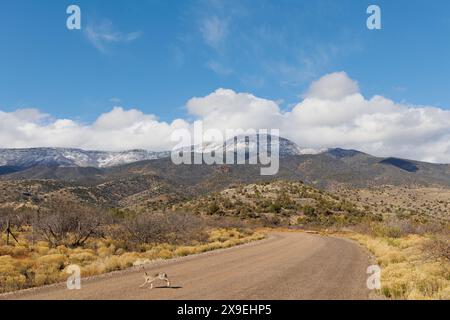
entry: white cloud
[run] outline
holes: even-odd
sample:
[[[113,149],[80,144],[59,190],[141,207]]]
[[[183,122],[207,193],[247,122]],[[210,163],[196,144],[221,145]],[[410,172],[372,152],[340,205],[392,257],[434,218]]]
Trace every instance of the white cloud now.
[[[228,25],[227,21],[216,16],[210,16],[212,17],[207,17],[201,20],[200,25],[200,30],[202,34],[204,41],[210,46],[216,49],[218,49],[226,38],[228,34]]]
[[[191,116],[204,122],[204,128],[231,129],[246,129],[253,128],[280,129],[281,135],[294,141],[304,148],[344,147],[356,149],[380,156],[393,156],[435,162],[450,163],[450,111],[430,106],[414,106],[395,102],[379,95],[368,99],[359,92],[358,85],[344,73],[336,73],[325,76],[312,84],[302,100],[289,111],[282,111],[276,101],[260,98],[248,93],[240,93],[227,89],[219,89],[206,96],[192,98],[187,103],[187,109]],[[147,114],[135,109],[126,110],[121,107],[116,107],[109,112],[101,115],[90,125],[67,119],[54,119],[36,110],[18,110],[14,112],[0,112],[0,147],[36,147],[40,146],[77,147],[86,149],[117,150],[140,148],[156,150],[170,149],[174,144],[170,139],[171,133],[178,128],[192,130],[192,123],[182,119],[177,119],[170,123],[159,121],[155,115]]]
[[[237,93],[232,90],[226,89],[219,89],[205,97],[193,98],[187,102],[187,106],[188,112],[203,121],[206,128],[216,128],[222,130],[228,129],[265,128],[270,128],[283,122],[283,116],[280,112],[278,105],[273,101],[256,97],[247,93]]]
[[[171,145],[170,136],[174,129],[189,128],[189,123],[179,119],[171,123],[161,122],[153,115],[147,115],[135,109],[125,110],[120,107],[114,107],[112,111],[102,114],[93,124],[85,124],[66,119],[52,119],[36,110],[21,110],[10,113],[0,112],[0,147],[11,148],[42,147],[46,146],[55,147],[71,147],[87,149],[108,150],[114,151],[118,150],[142,148],[156,150],[167,150]],[[34,117],[29,117],[30,112]]]
[[[378,95],[366,100],[359,91],[358,84],[344,73],[340,72],[327,75],[314,82],[304,96],[304,100],[295,105],[291,111],[283,112],[274,101],[259,98],[249,94],[220,89],[205,97],[192,99],[186,104],[190,113],[205,121],[205,127],[230,128],[279,128],[282,135],[293,140],[303,147],[312,148],[342,147],[356,149],[380,156],[394,156],[436,162],[450,163],[450,111],[430,106],[415,106],[398,103]]]
[[[93,24],[89,25],[84,29],[86,38],[100,51],[105,52],[108,44],[117,43],[124,43],[134,41],[142,36],[142,32],[138,31],[127,33],[125,33],[115,30],[111,21],[105,21],[100,24]]]
[[[343,98],[359,92],[359,88],[357,82],[349,78],[345,72],[339,72],[326,75],[319,80],[313,82],[305,96],[311,98],[316,98],[326,100],[334,100]]]

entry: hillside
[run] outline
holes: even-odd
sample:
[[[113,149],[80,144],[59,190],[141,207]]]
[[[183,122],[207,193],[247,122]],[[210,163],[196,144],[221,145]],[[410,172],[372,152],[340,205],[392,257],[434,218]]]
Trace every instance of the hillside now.
[[[329,188],[337,184],[342,184],[352,187],[369,187],[387,185],[396,185],[439,186],[450,187],[450,164],[435,164],[396,158],[379,158],[354,150],[347,150],[338,148],[319,151],[306,150],[286,139],[280,138],[280,168],[277,176],[261,177],[259,165],[176,165],[172,163],[169,152],[155,152],[140,150],[117,152],[87,151],[76,149],[54,149],[50,148],[30,149],[0,149],[0,180],[58,180],[93,186],[110,181],[122,180],[133,180],[145,176],[151,178],[155,177],[176,188],[183,187],[183,193],[194,194],[220,190],[234,183],[249,183],[279,180],[302,181],[320,188]],[[258,150],[254,137],[246,141],[243,137],[236,140],[236,149]],[[216,150],[219,146],[213,144],[202,147],[207,151]],[[140,191],[146,191],[147,182]],[[198,150],[198,146],[192,146],[192,150]]]
[[[413,197],[407,197],[402,201],[415,204],[395,203],[396,191],[388,195],[385,202],[392,206],[388,210],[413,211],[419,213],[431,211],[433,216],[448,216],[448,207],[445,201],[450,185],[450,165],[433,164],[394,158],[379,158],[354,150],[348,150],[336,148],[313,153],[298,146],[289,140],[280,138],[280,166],[278,174],[274,176],[260,176],[260,165],[174,165],[167,153],[157,153],[139,150],[111,153],[96,151],[86,151],[75,149],[54,149],[50,148],[30,149],[0,149],[0,193],[0,207],[16,207],[24,204],[37,205],[49,200],[70,200],[110,208],[139,208],[139,210],[157,210],[171,207],[185,201],[192,200],[213,193],[218,193],[234,187],[281,181],[304,184],[320,190],[331,191],[357,203],[362,202],[372,211],[380,213],[387,209],[381,205],[376,195],[382,189],[389,191],[386,186],[391,186],[395,190],[400,188],[421,190]],[[250,149],[256,148],[255,140],[236,140],[240,149],[248,145]],[[427,200],[421,201],[421,192]],[[441,190],[440,194],[428,190]],[[215,150],[215,144],[207,147]],[[364,196],[362,189],[368,194]]]
[[[297,182],[277,181],[231,187],[220,192],[213,193],[171,206],[173,211],[185,211],[205,215],[234,216],[243,219],[259,219],[271,225],[281,223],[295,225],[316,223],[333,225],[337,223],[350,223],[358,221],[366,217],[370,219],[377,217],[356,204],[334,195]]]

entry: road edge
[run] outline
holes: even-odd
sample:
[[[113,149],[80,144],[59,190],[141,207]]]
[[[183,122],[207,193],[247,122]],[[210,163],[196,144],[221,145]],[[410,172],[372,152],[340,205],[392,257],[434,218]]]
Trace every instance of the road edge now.
[[[266,242],[275,240],[278,235],[271,233],[267,233],[265,238],[249,242],[226,248],[222,248],[214,250],[168,259],[156,259],[144,264],[143,265],[149,267],[154,267],[166,265],[172,263],[177,263],[191,260],[197,258],[197,257],[215,255],[224,252],[237,249],[261,244]],[[2,293],[0,295],[0,300],[5,300],[10,299],[14,296],[20,296],[34,292],[67,285],[65,281],[51,284],[14,291]],[[118,275],[133,273],[139,270],[142,265],[133,266],[125,269],[124,269],[81,278],[82,283],[112,277]]]

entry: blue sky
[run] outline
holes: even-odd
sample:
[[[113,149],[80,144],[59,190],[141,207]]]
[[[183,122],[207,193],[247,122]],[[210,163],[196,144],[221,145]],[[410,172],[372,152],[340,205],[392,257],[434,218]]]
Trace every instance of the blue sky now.
[[[146,0],[123,1],[82,0],[2,0],[0,7],[0,147],[74,147],[86,149],[121,150],[139,148],[155,150],[167,150],[172,147],[171,134],[178,129],[192,130],[194,120],[202,120],[205,127],[223,130],[230,128],[275,128],[302,147],[315,150],[332,147],[352,148],[380,156],[395,156],[434,162],[450,162],[450,2],[446,0],[407,0],[385,1],[347,0]],[[381,8],[382,30],[370,30],[366,27],[367,9],[373,3]],[[74,3],[81,8],[81,30],[68,30],[66,8]]]
[[[177,1],[173,0],[107,1],[3,0],[0,11],[0,110],[10,111],[20,108],[33,107],[59,118],[66,117],[89,121],[118,104],[152,113],[167,121],[186,115],[185,104],[192,96],[203,96],[221,87],[230,88],[238,92],[250,92],[260,97],[283,102],[281,106],[285,110],[298,101],[311,82],[325,74],[336,71],[345,71],[358,82],[365,97],[379,94],[397,101],[450,108],[450,2],[445,0],[425,1],[414,0],[382,1],[345,0],[341,1],[286,1]],[[365,26],[367,6],[373,2],[381,6],[383,30],[370,32]],[[65,11],[69,4],[78,4],[82,11],[82,30],[68,31],[65,26],[67,15]],[[87,28],[95,32],[122,35],[118,41],[96,45],[87,36]],[[137,34],[135,40],[127,40],[126,35]]]

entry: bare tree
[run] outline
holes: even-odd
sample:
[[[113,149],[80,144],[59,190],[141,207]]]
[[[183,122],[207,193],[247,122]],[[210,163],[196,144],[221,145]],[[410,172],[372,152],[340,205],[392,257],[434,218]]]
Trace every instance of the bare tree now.
[[[139,242],[140,243],[160,243],[164,242],[177,243],[187,240],[202,240],[204,225],[203,219],[192,214],[169,212],[167,213],[146,213],[138,215],[125,221],[124,225],[130,236],[130,240]]]
[[[18,228],[24,225],[26,225],[29,217],[27,210],[22,210],[16,211],[11,208],[0,208],[0,231],[2,232],[4,231],[6,235],[6,245],[9,245],[11,238],[18,243],[19,243],[18,239],[13,232],[13,228]]]
[[[39,233],[49,242],[54,246],[64,244],[72,247],[81,246],[91,237],[96,235],[105,218],[105,213],[102,209],[74,203],[72,202],[56,202],[45,205],[47,206],[39,210],[35,218],[34,226]]]

